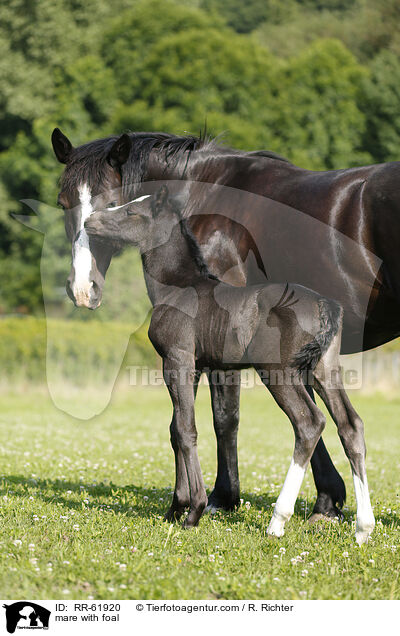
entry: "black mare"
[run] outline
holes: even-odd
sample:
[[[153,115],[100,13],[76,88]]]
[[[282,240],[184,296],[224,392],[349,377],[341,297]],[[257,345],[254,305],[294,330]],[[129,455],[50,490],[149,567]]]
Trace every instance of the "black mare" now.
[[[236,193],[261,195],[266,203],[276,205],[272,214],[256,213],[253,205],[239,205],[240,214],[233,221],[229,216],[232,200],[219,201],[218,214],[208,214],[213,211],[212,200],[196,189],[183,212],[201,247],[210,270],[220,278],[239,285],[260,281],[263,264],[254,239],[274,237],[275,243],[268,245],[269,267],[278,261],[280,269],[269,278],[276,281],[289,280],[302,284],[339,301],[344,309],[342,354],[373,348],[400,335],[400,195],[399,188],[400,162],[337,171],[315,172],[302,169],[268,152],[242,152],[222,147],[212,142],[191,136],[179,137],[162,133],[134,133],[97,140],[75,148],[59,130],[55,129],[51,138],[57,159],[66,165],[58,201],[66,210],[65,219],[67,234],[74,245],[81,241],[81,219],[90,207],[90,196],[98,195],[104,204],[129,202],[140,192],[141,183],[153,180],[186,180],[234,188]],[[239,501],[239,484],[236,443],[239,403],[239,387],[227,387],[212,391],[214,423],[218,446],[218,467],[216,483],[209,500],[214,507],[230,508]],[[318,495],[314,510],[334,517],[345,497],[344,483],[334,467],[321,439],[318,443],[311,460]],[[67,291],[76,304],[96,308],[100,301],[104,276],[113,253],[112,246],[94,244],[91,248],[92,259],[86,286],[75,280],[74,262],[67,283]],[[288,206],[302,213],[302,223],[296,227],[297,241],[292,240],[288,250],[284,242],[285,226],[279,225]],[[329,230],[321,237],[315,229],[316,240],[308,240],[305,249],[301,249],[303,236],[310,221]],[[341,248],[346,238],[359,247],[357,259]],[[253,251],[255,259],[247,258]]]
[[[206,368],[212,383],[238,382],[241,368],[254,367],[277,403],[290,419],[296,436],[293,458],[268,527],[268,534],[283,536],[285,523],[291,517],[307,466],[325,424],[325,418],[310,397],[302,381],[302,372],[310,374],[318,392],[336,423],[340,438],[351,465],[357,501],[356,539],[360,545],[367,540],[375,524],[369,497],[365,461],[365,447],[362,421],[352,407],[340,379],[339,360],[343,311],[337,303],[298,285],[267,283],[239,288],[223,282],[209,272],[196,240],[181,215],[183,206],[182,192],[172,199],[165,184],[156,193],[115,208],[96,212],[86,219],[85,228],[90,238],[139,247],[147,289],[153,308],[149,332],[150,339],[163,361],[163,374],[173,405],[173,415],[170,428],[172,445],[175,454],[176,482],[172,504],[166,516],[171,522],[189,508],[184,527],[196,526],[208,502],[197,452],[197,436],[194,409],[196,379]]]

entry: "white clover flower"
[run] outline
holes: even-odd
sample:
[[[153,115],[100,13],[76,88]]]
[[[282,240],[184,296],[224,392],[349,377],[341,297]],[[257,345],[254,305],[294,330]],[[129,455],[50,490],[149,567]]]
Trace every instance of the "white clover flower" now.
[[[22,540],[18,539],[15,539],[13,542],[14,545],[18,547],[22,545]]]

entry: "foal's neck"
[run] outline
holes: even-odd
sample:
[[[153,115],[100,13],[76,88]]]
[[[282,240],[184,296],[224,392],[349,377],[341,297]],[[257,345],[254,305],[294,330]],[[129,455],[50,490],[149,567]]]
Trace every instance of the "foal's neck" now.
[[[153,305],[161,304],[173,287],[186,288],[194,285],[202,280],[215,278],[209,272],[198,246],[184,219],[176,224],[176,220],[170,236],[163,244],[141,253],[144,275],[149,296]]]

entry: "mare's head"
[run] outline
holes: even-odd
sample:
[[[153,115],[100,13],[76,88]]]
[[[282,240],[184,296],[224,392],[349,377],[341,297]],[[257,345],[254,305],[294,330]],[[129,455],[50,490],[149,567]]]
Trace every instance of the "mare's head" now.
[[[117,206],[122,203],[122,173],[123,167],[129,156],[131,145],[130,136],[112,137],[99,140],[74,148],[66,136],[57,127],[52,134],[53,149],[58,160],[66,166],[61,179],[61,185],[57,201],[65,210],[65,226],[67,235],[72,245],[72,264],[66,287],[68,295],[76,305],[94,309],[100,306],[105,275],[117,246],[112,242],[97,241],[94,237],[89,239],[84,223],[95,211]]]

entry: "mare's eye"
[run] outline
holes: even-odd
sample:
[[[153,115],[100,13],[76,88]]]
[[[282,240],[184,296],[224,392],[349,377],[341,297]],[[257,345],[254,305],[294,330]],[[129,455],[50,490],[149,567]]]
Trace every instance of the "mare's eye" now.
[[[109,203],[107,207],[109,208],[116,207],[118,206],[118,201],[114,200],[110,202]]]

